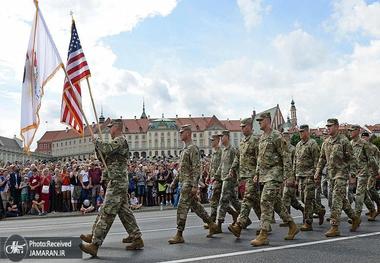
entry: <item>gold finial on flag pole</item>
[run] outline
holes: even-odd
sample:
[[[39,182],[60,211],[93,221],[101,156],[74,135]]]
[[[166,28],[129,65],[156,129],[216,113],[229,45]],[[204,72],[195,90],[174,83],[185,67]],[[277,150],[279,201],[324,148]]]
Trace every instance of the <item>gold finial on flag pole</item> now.
[[[73,21],[74,21],[74,17],[73,16],[74,13],[71,9],[70,12],[70,16],[71,16]]]

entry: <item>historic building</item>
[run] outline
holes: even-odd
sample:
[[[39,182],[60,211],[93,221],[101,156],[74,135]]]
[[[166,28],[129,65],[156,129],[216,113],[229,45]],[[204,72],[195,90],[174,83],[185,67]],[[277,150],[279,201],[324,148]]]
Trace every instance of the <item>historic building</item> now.
[[[16,162],[14,161],[23,162],[28,160],[32,161],[45,159],[49,159],[51,158],[51,154],[45,154],[41,152],[31,152],[27,155],[23,150],[22,144],[22,140],[18,139],[15,135],[13,138],[9,138],[1,136],[0,137],[0,161],[4,163],[9,162]]]
[[[237,147],[242,137],[240,126],[240,120],[219,120],[215,115],[211,116],[192,117],[190,114],[188,117],[182,117],[166,118],[163,114],[161,118],[150,118],[145,111],[145,104],[143,104],[143,111],[140,118],[127,119],[123,119],[123,132],[127,139],[130,149],[131,155],[135,158],[157,158],[178,157],[184,144],[180,140],[178,131],[181,126],[187,124],[191,124],[193,133],[193,143],[198,146],[202,154],[209,155],[212,151],[209,138],[213,134],[217,134],[226,129],[230,131],[231,140],[231,144]],[[37,151],[49,154],[56,158],[61,159],[75,158],[84,159],[88,158],[94,154],[94,147],[91,138],[89,127],[85,127],[83,137],[78,135],[74,130],[70,129],[55,131],[47,131],[40,139],[37,143],[38,144]],[[280,130],[284,124],[284,119],[278,105],[264,112],[270,112],[273,120],[272,125],[274,129]],[[99,118],[99,123],[102,133],[102,137],[106,142],[111,139],[107,125],[110,121],[110,118],[105,119],[102,112]],[[253,124],[255,134],[259,134],[260,130],[256,119]],[[99,136],[98,127],[94,122],[90,129]],[[255,110],[251,116],[256,117]]]

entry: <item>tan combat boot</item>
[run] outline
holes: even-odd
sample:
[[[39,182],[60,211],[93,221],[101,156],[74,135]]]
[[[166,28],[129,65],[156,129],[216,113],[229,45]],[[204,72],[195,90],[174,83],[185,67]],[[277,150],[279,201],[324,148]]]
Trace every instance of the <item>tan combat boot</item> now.
[[[301,226],[300,230],[303,231],[313,231],[312,225],[308,224],[309,223],[305,223]]]
[[[257,238],[253,240],[249,243],[253,246],[259,246],[268,245],[269,243],[268,236],[268,232],[265,230],[261,229],[260,234],[256,237]]]
[[[98,246],[94,244],[90,243],[92,244],[80,244],[79,247],[82,251],[86,253],[92,255],[90,256],[96,257],[97,255],[98,250]]]
[[[87,243],[91,243],[92,241],[92,234],[81,234],[80,237],[81,240]]]
[[[138,238],[137,238],[133,240],[131,245],[126,246],[126,250],[139,250],[143,248],[144,247],[144,243],[142,238],[140,237]]]
[[[129,237],[125,238],[122,239],[122,243],[132,243],[134,239],[132,238],[134,237],[128,236]]]
[[[290,222],[289,223],[289,228],[287,236],[284,237],[285,240],[293,240],[295,236],[295,235],[299,233],[299,230],[296,224],[292,221]]]
[[[279,226],[280,227],[289,227],[289,223],[287,222],[282,222],[284,223],[280,223]]]
[[[319,212],[318,216],[319,220],[319,225],[322,225],[324,221],[324,217],[326,213],[326,211],[327,210],[323,209]]]
[[[216,223],[212,222],[210,223],[209,224],[209,234],[206,236],[209,238],[213,237],[213,235],[219,233],[219,227]]]
[[[338,226],[331,226],[331,227],[325,234],[326,237],[335,237],[340,236],[340,232]]]
[[[209,225],[206,223],[203,225],[204,229],[209,229]]]
[[[352,226],[350,230],[351,232],[355,232],[360,225],[361,221],[361,220],[360,216],[354,216],[356,217],[352,218]]]
[[[237,221],[239,214],[239,213],[234,210],[233,210],[232,214],[231,214],[233,219],[233,223],[231,224],[235,224]]]
[[[182,231],[177,231],[176,235],[174,236],[170,239],[168,241],[169,244],[175,244],[184,243],[184,240],[182,235]]]
[[[272,231],[271,225],[269,225],[269,230],[267,232],[269,235]],[[259,235],[261,230],[259,229],[257,230],[256,231],[256,235]]]
[[[235,236],[238,238],[240,237],[241,232],[242,228],[239,222],[235,223],[237,224],[231,224],[228,226],[228,230]]]
[[[376,221],[376,218],[378,214],[376,210],[373,210],[372,212],[371,210],[368,216],[368,221]]]

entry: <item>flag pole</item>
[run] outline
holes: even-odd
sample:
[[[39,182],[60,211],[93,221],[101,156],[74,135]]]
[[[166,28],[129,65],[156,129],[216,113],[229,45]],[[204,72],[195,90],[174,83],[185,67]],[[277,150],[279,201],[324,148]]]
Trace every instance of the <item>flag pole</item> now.
[[[88,126],[90,133],[93,139],[94,138],[95,138],[91,125],[89,125],[89,123],[85,114],[83,110],[83,107],[79,107],[80,110],[82,115],[84,118],[87,126]],[[65,67],[62,64],[62,68],[69,83],[72,90],[74,90],[74,88],[70,78],[69,77]],[[102,162],[107,171],[108,171],[108,167],[107,166],[104,158],[102,153],[99,150],[99,154]]]
[[[92,105],[94,112],[98,128],[100,136],[101,136],[101,137],[103,141],[102,135],[101,128],[100,126],[98,117],[94,101],[92,94],[91,88],[88,77],[86,79],[89,92],[92,104]]]

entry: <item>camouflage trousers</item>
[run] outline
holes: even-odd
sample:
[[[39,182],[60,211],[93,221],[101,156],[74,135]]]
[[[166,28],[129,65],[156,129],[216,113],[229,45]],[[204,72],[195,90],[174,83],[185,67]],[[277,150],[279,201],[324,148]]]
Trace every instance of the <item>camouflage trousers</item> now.
[[[222,190],[222,181],[220,180],[215,180],[213,184],[213,190],[212,195],[210,199],[210,205],[211,211],[210,216],[213,222],[216,222],[218,208]],[[227,208],[227,213],[232,214],[234,212],[230,205]]]
[[[355,201],[355,214],[359,216],[360,216],[362,211],[363,206],[364,202],[365,204],[370,212],[371,211],[375,210],[375,208],[372,200],[371,200],[369,192],[367,187],[368,185],[368,179],[370,178],[362,176],[364,177],[358,177],[357,180],[356,198]]]
[[[331,225],[335,226],[339,226],[342,210],[346,213],[349,218],[353,219],[355,215],[354,211],[351,206],[346,196],[347,188],[347,180],[342,178],[338,178],[330,181],[332,181],[332,194],[331,217],[331,222],[330,220]]]
[[[116,215],[118,215],[124,227],[128,234],[134,238],[138,238],[141,237],[141,233],[131,209],[130,210],[128,199],[128,184],[121,183],[117,180],[112,180],[108,182],[106,194],[104,201],[102,205],[98,216],[94,224],[92,232],[93,236],[92,243],[98,246],[100,246],[105,238],[115,219]]]
[[[222,185],[222,189],[221,196],[219,204],[220,204],[219,208],[218,221],[220,222],[224,222],[225,218],[228,208],[230,205],[238,212],[236,213],[240,213],[241,205],[238,199],[236,192],[236,182],[234,181],[225,180]]]
[[[319,182],[317,185],[314,181],[315,185],[315,201],[316,205],[324,209],[325,208],[323,204],[322,205],[321,197],[323,193],[322,186],[322,182]],[[327,197],[327,194],[326,195]]]
[[[317,203],[319,202],[316,202],[315,195],[315,183],[314,178],[309,176],[309,177],[297,177],[300,196],[300,198],[304,204],[304,217],[305,223],[309,224],[311,225],[313,221],[313,214],[315,213],[317,214],[321,212],[321,211],[325,209]]]
[[[250,211],[253,208],[259,220],[261,216],[259,188],[257,184],[258,183],[254,183],[253,178],[246,178],[245,191],[243,201],[242,201],[240,213],[238,219],[239,224],[244,228],[248,225],[248,222]]]
[[[368,183],[367,188],[371,199],[376,203],[378,211],[380,208],[380,197],[376,189],[376,180],[375,176],[370,176],[368,180]]]
[[[274,211],[279,214],[283,222],[293,222],[292,218],[285,207],[282,203],[281,198],[281,193],[282,183],[275,181],[268,181],[263,184],[263,189],[261,195],[260,208],[261,206],[261,229],[269,231],[270,229],[270,224],[272,220],[273,212]]]
[[[297,200],[296,195],[296,187],[288,186],[284,186],[282,197],[282,203],[289,213],[290,211],[290,206],[297,210],[303,210],[303,208],[300,202]]]
[[[192,209],[196,214],[198,216],[203,220],[203,222],[208,224],[212,222],[211,218],[210,217],[207,213],[206,211],[199,201],[198,198],[192,195],[192,190],[193,186],[189,183],[185,183],[182,185],[179,202],[177,210],[177,230],[180,231],[184,231],[186,223],[188,213],[189,209]]]

